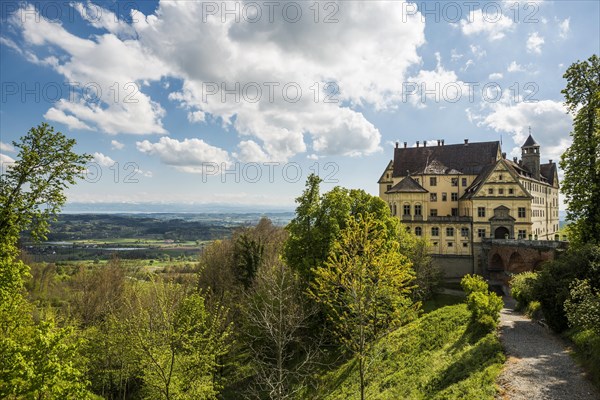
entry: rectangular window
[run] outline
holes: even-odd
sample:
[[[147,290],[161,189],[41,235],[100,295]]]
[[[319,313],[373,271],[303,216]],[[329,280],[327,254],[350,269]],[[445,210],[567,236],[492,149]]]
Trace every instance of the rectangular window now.
[[[451,215],[456,217],[456,215],[457,217],[459,213],[458,212],[458,208],[452,208],[451,211]]]
[[[403,206],[403,215],[408,216],[410,215],[411,207],[411,206],[407,204]]]
[[[465,187],[467,186],[467,178],[462,178],[462,186]]]
[[[435,202],[437,201],[437,193],[430,193],[430,201]]]
[[[486,230],[484,229],[478,229],[478,237],[481,238],[485,238],[486,236]]]
[[[417,216],[421,216],[422,214],[422,206],[420,205],[415,205],[414,208],[414,214]]]
[[[437,209],[430,209],[430,216],[434,217],[438,215]]]
[[[431,235],[436,237],[439,236],[439,228],[437,227],[432,227],[431,230]]]
[[[387,188],[386,190],[389,191],[392,187],[393,186],[389,184],[388,183]]]
[[[437,184],[437,178],[435,177],[430,177],[430,186],[436,186]]]
[[[447,201],[447,193],[442,193],[442,201],[445,201],[443,202]]]
[[[456,187],[458,186],[458,178],[451,178],[451,186]]]
[[[493,188],[489,188],[488,190],[488,194],[494,194],[494,189]]]
[[[477,211],[478,213],[478,217],[485,217],[486,215],[486,211],[485,207],[478,207]]]
[[[499,180],[502,181],[503,179],[503,175],[501,174],[499,174]]]
[[[451,241],[447,242],[447,246],[449,247],[453,247],[453,242],[449,242]]]
[[[502,195],[504,194],[504,190],[503,188],[499,188],[498,191],[499,194]]]
[[[512,195],[513,193],[514,195],[514,189],[510,188],[509,190],[508,188],[508,193]]]
[[[461,236],[466,237],[470,236],[469,235],[469,228],[463,227],[461,229]]]
[[[518,210],[518,217],[521,218],[525,218],[526,216],[526,208],[524,207],[519,207]]]
[[[455,228],[450,227],[446,228],[446,236],[452,236],[450,237],[454,236],[454,229]]]
[[[467,242],[463,242],[462,246],[463,244],[463,248],[467,248],[468,247],[468,243]]]
[[[454,192],[452,193],[451,194],[451,200],[454,201],[458,201],[458,193]]]
[[[422,236],[422,228],[420,227],[415,227],[415,235],[418,236]]]
[[[521,239],[525,239],[526,237],[526,230],[518,230],[518,238]]]

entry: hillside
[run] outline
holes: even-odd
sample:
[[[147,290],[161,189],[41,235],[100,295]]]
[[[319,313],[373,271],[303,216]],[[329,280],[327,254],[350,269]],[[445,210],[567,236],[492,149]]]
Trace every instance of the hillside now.
[[[496,392],[494,381],[500,372],[505,359],[500,342],[495,334],[482,335],[475,332],[470,324],[470,314],[464,304],[441,308],[423,316],[419,319],[393,332],[379,341],[372,350],[372,363],[369,368],[366,399],[493,399]],[[356,360],[351,360],[326,376],[322,380],[316,397],[327,399],[359,399],[358,372]]]

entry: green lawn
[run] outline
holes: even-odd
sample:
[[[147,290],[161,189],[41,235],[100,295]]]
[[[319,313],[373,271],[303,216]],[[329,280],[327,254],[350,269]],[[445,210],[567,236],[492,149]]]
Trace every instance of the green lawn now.
[[[393,332],[378,342],[371,350],[371,364],[367,373],[366,399],[493,399],[497,392],[495,381],[501,371],[505,358],[497,335],[493,333],[482,336],[475,331],[470,323],[470,314],[465,305],[461,304],[441,308],[426,314],[417,320]],[[315,393],[310,393],[308,397],[313,398],[346,400],[359,398],[358,369],[356,360],[352,359],[336,370],[325,375]]]

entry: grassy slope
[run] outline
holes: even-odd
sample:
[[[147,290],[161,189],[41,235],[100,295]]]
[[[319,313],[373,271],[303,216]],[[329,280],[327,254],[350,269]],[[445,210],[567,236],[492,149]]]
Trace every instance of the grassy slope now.
[[[373,360],[367,373],[367,399],[493,399],[496,392],[495,379],[501,370],[504,359],[502,348],[495,334],[482,335],[475,333],[469,322],[470,316],[465,304],[444,307],[423,316],[412,323],[393,332],[378,342],[372,350]],[[356,360],[351,360],[339,368],[323,377],[317,397],[328,399],[359,399],[358,373]]]

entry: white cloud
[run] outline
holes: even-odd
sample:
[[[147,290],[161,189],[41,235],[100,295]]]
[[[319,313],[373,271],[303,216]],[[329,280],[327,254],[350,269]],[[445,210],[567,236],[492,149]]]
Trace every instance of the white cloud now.
[[[539,35],[538,32],[533,32],[528,38],[526,45],[527,49],[528,52],[537,54],[541,54],[541,47],[545,42],[544,38]]]
[[[12,28],[21,33],[25,47],[45,53],[49,47],[61,56],[47,63],[69,81],[98,83],[103,92],[98,104],[80,96],[71,101],[61,100],[52,106],[59,117],[111,134],[166,134],[162,121],[165,110],[146,93],[146,83],[161,82],[164,89],[165,78],[182,82],[169,97],[187,111],[189,122],[219,121],[227,128],[233,128],[240,137],[240,144],[252,140],[270,160],[285,160],[310,148],[320,154],[369,155],[379,150],[380,134],[356,107],[367,104],[382,109],[396,107],[401,101],[408,68],[422,63],[417,49],[425,43],[424,29],[425,23],[420,14],[407,15],[402,2],[337,2],[339,23],[314,23],[311,4],[300,2],[303,18],[292,24],[277,16],[270,22],[267,13],[256,23],[236,22],[233,17],[210,16],[203,22],[203,2],[183,2],[161,1],[153,14],[146,16],[137,11],[133,23],[129,24],[102,9],[102,18],[87,17],[89,4],[73,6],[95,27],[106,32],[82,38],[71,34],[61,24],[41,19],[38,23],[11,18]],[[222,96],[221,83],[229,88],[255,82],[262,88],[262,96],[255,102],[245,96],[238,102],[233,95]],[[303,92],[299,102],[286,101],[281,90],[289,83],[297,83]],[[333,81],[340,90],[333,96],[338,103],[326,103],[324,85]],[[270,102],[269,89],[265,83],[276,83],[274,100]],[[218,90],[207,98],[206,85],[215,83]],[[119,84],[119,95],[115,103],[115,81]],[[129,94],[135,102],[124,101]]]
[[[526,70],[519,64],[515,61],[512,61],[509,65],[507,69],[508,72],[522,72]]]
[[[73,115],[66,115],[63,110],[52,107],[44,114],[44,118],[50,121],[54,121],[68,126],[69,129],[92,130],[94,129],[92,128]]]
[[[570,143],[569,133],[572,129],[572,118],[561,101],[543,100],[535,102],[518,102],[510,101],[510,94],[505,92],[500,102],[484,104],[482,112],[473,119],[478,125],[488,127],[497,132],[510,134],[516,146],[522,146],[528,135],[530,126],[533,136],[542,148],[542,156],[546,159],[558,160]]]
[[[9,152],[14,152],[15,150],[14,146],[11,144],[0,141],[0,151]]]
[[[124,144],[116,140],[111,140],[111,148],[114,150],[122,150],[125,146]]]
[[[15,161],[13,158],[7,155],[0,153],[0,164],[3,164],[1,165],[6,166],[14,163]]]
[[[270,160],[268,156],[257,143],[251,140],[243,141],[238,144],[239,152],[233,155],[242,162],[265,162]]]
[[[483,9],[471,10],[467,18],[460,21],[462,33],[468,36],[475,35],[486,35],[490,41],[493,41],[501,39],[505,37],[506,33],[512,30],[514,24],[511,18],[504,16],[499,6],[492,9],[484,11]]]
[[[93,161],[104,167],[110,167],[114,165],[115,161],[110,157],[99,152],[95,152],[93,155]]]
[[[559,23],[559,36],[564,39],[565,38],[567,37],[570,31],[570,18],[566,18],[566,19]]]
[[[491,81],[498,80],[499,80],[503,78],[503,74],[498,72],[496,73],[491,73],[488,77],[488,79],[493,80]]]
[[[231,161],[228,152],[220,148],[208,144],[201,139],[194,138],[181,141],[167,137],[161,137],[158,142],[152,143],[147,140],[136,142],[137,149],[141,152],[151,155],[157,155],[162,162],[184,172],[195,173],[215,172],[220,171],[222,165],[229,165]]]
[[[479,59],[487,55],[487,53],[483,48],[482,50],[481,46],[471,44],[469,46],[472,53],[477,59]]]

